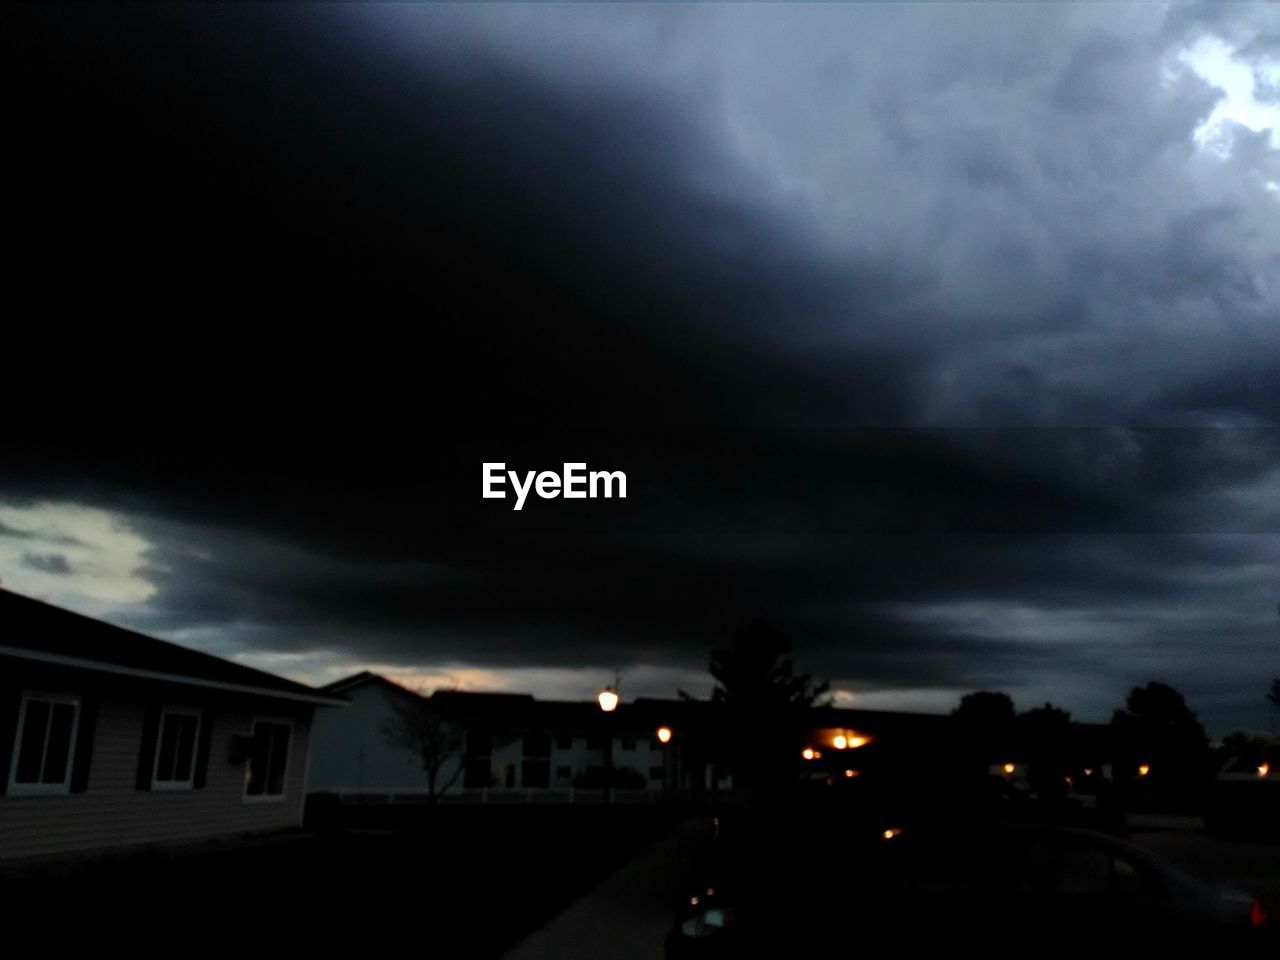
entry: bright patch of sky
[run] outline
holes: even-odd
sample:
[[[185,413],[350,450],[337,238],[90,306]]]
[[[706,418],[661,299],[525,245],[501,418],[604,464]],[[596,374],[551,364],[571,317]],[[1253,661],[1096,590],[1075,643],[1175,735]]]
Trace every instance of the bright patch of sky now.
[[[1225,157],[1231,154],[1231,138],[1228,124],[1236,123],[1256,132],[1267,131],[1272,148],[1280,149],[1280,102],[1261,97],[1258,82],[1260,76],[1268,86],[1280,82],[1280,62],[1246,62],[1232,46],[1220,38],[1206,35],[1180,54],[1179,60],[1207,82],[1222,91],[1222,97],[1211,114],[1193,134],[1197,143]],[[1268,182],[1268,189],[1276,192],[1280,185]]]
[[[28,596],[96,616],[130,605],[143,603],[154,595],[157,587],[144,576],[152,544],[132,528],[126,517],[106,510],[65,502],[47,501],[20,505],[0,502],[0,586]]]

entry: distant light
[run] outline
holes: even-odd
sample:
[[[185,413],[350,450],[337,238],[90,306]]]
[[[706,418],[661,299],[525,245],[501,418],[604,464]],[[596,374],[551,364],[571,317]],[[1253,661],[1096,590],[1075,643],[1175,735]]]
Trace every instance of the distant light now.
[[[806,747],[802,752],[803,759],[807,760],[812,760],[816,757],[816,752],[811,748]]]
[[[694,896],[690,898],[690,906],[697,906],[700,901],[699,896]]]
[[[1016,768],[1015,764],[1011,763],[1007,763],[1003,765],[1003,770],[1005,774],[1010,775],[1014,773]]]
[[[853,778],[858,776],[858,771],[851,769],[846,769],[844,772],[844,776],[847,778]]]
[[[1093,768],[1084,768],[1083,772],[1086,777],[1089,777],[1093,776]]]
[[[902,834],[904,829],[895,827],[893,828],[889,828],[884,830],[882,835],[884,840],[890,840]]]
[[[1138,772],[1139,776],[1143,777],[1147,776],[1150,772],[1150,766],[1147,764],[1143,764],[1138,767]]]
[[[1256,899],[1251,902],[1250,915],[1250,923],[1253,928],[1262,928],[1268,924],[1268,916],[1260,901]]]
[[[669,742],[672,738],[672,731],[669,727],[663,726],[664,727],[659,727],[656,734],[659,741],[664,744]]]
[[[864,736],[856,735],[848,738],[848,748],[853,749],[859,748],[870,742],[870,738]]]
[[[1269,764],[1264,762],[1257,767],[1257,774],[1261,777],[1266,777],[1269,773],[1270,769]]]
[[[613,689],[606,689],[600,692],[597,699],[600,707],[606,713],[614,711],[617,707],[619,702],[619,696]]]
[[[842,734],[836,736],[833,740],[833,745],[836,750],[844,750],[848,745],[848,739]]]

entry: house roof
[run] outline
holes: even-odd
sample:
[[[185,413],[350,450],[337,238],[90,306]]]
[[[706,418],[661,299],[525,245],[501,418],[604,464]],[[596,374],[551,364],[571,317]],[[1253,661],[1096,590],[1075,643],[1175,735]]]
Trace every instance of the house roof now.
[[[371,684],[383,687],[399,694],[406,694],[420,698],[421,694],[386,677],[366,670],[331,682],[318,688],[322,692],[329,695],[338,696],[345,694],[358,687]]]
[[[311,687],[275,675],[95,619],[0,588],[0,656],[93,671],[327,705],[340,705],[344,703]]]

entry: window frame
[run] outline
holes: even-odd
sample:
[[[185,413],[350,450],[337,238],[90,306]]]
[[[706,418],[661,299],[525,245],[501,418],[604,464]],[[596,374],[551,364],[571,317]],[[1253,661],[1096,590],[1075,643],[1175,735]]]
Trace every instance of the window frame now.
[[[194,790],[194,783],[199,756],[201,729],[203,721],[202,710],[192,707],[176,705],[164,705],[160,708],[159,721],[157,726],[151,775],[150,790],[160,792],[186,792]],[[161,781],[158,777],[165,723],[165,717],[170,716],[190,716],[195,718],[189,775],[185,781]]]
[[[82,709],[82,697],[76,694],[56,693],[44,690],[24,689],[19,706],[19,719],[15,730],[6,790],[9,796],[61,796],[70,794],[73,775]],[[46,725],[40,768],[42,778],[49,748],[48,724],[52,722],[53,706],[60,704],[70,704],[74,710],[69,736],[69,741],[63,781],[56,783],[47,783],[42,780],[33,783],[16,781],[28,716],[28,706],[31,701],[48,702],[51,708]]]
[[[260,724],[269,724],[285,726],[288,730],[287,747],[284,768],[281,775],[281,792],[277,794],[249,794],[250,779],[249,774],[252,768],[252,754],[245,761],[245,773],[242,791],[242,802],[247,804],[262,803],[276,803],[285,801],[288,796],[288,778],[292,763],[295,721],[291,718],[267,715],[255,715],[250,720],[248,736],[252,740],[255,736],[255,729]]]

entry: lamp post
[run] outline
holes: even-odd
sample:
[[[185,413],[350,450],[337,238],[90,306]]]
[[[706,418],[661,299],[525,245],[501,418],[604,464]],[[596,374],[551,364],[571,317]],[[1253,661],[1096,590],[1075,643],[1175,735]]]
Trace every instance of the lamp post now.
[[[671,744],[673,733],[671,727],[663,725],[656,730],[656,736],[663,749],[663,799],[665,803],[670,797],[669,781],[674,771],[672,759],[673,757]]]
[[[616,672],[613,686],[606,686],[598,695],[597,700],[600,708],[606,716],[603,760],[604,768],[604,781],[602,803],[608,805],[611,800],[611,786],[612,776],[611,772],[613,745],[613,724],[609,723],[607,717],[617,710],[620,702],[620,677]]]

